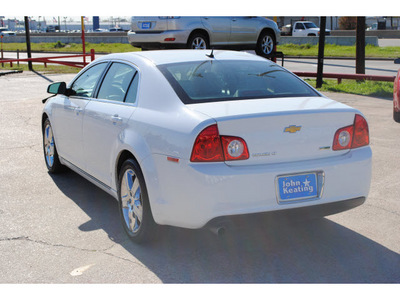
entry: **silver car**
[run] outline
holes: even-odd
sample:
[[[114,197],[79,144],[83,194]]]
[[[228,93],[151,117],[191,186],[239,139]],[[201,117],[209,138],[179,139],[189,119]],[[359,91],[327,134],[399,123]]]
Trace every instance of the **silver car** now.
[[[132,17],[131,21],[131,29],[128,33],[128,37],[129,43],[136,47],[144,49],[180,48],[197,49],[220,48],[242,50],[255,50],[257,54],[263,56],[271,54],[277,44],[280,37],[280,31],[275,22],[263,17],[227,17]]]

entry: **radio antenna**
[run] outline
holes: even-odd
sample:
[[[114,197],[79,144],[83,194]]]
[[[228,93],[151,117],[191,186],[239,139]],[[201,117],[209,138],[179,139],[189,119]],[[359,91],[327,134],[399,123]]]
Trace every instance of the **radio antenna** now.
[[[214,50],[213,48],[211,54],[207,54],[205,55],[211,58],[214,58],[213,51]]]

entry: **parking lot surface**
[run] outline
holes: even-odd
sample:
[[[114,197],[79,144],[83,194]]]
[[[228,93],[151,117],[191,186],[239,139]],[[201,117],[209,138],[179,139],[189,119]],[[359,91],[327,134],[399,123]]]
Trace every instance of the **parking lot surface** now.
[[[392,120],[392,100],[344,94],[326,93],[329,97],[360,109],[366,116],[370,127],[371,145],[373,153],[373,173],[370,194],[365,204],[352,210],[325,218],[293,224],[272,224],[265,220],[246,219],[222,240],[205,230],[188,230],[176,228],[162,228],[159,241],[148,245],[137,245],[132,243],[124,233],[119,219],[117,201],[72,171],[58,175],[48,175],[43,159],[40,123],[43,105],[41,100],[49,96],[46,92],[47,85],[52,82],[71,80],[74,75],[45,75],[32,72],[0,76],[0,271],[0,283],[400,283],[400,170],[399,166],[400,126]]]

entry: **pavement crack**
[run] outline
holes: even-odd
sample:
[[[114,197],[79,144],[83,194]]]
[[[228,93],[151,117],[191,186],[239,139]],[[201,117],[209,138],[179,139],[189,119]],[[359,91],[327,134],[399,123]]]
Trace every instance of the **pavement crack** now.
[[[91,252],[102,252],[106,250],[98,250],[94,249],[82,248],[60,244],[55,244],[48,242],[40,240],[36,240],[28,237],[26,236],[20,236],[18,237],[4,238],[0,238],[0,242],[7,241],[26,241],[44,245],[48,246],[57,247],[61,247],[70,249],[74,249],[82,251]]]
[[[0,242],[19,241],[25,241],[53,247],[60,247],[69,249],[73,249],[86,252],[95,253],[101,253],[114,258],[123,260],[142,267],[146,268],[144,265],[139,262],[134,261],[111,253],[107,252],[117,245],[115,244],[114,244],[107,248],[98,250],[94,249],[82,248],[60,244],[55,244],[40,240],[36,240],[28,237],[29,236],[19,236],[17,237],[10,237],[0,238]]]

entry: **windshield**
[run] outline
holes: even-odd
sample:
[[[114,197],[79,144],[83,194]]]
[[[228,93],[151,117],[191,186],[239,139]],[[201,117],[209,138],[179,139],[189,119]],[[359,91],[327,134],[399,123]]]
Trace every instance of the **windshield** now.
[[[304,23],[304,24],[307,29],[312,28],[318,28],[315,24],[310,22],[311,23]]]
[[[317,92],[294,75],[277,65],[267,61],[213,60],[204,61],[186,62],[162,65],[158,66],[184,104],[222,101],[265,98],[320,96]]]

